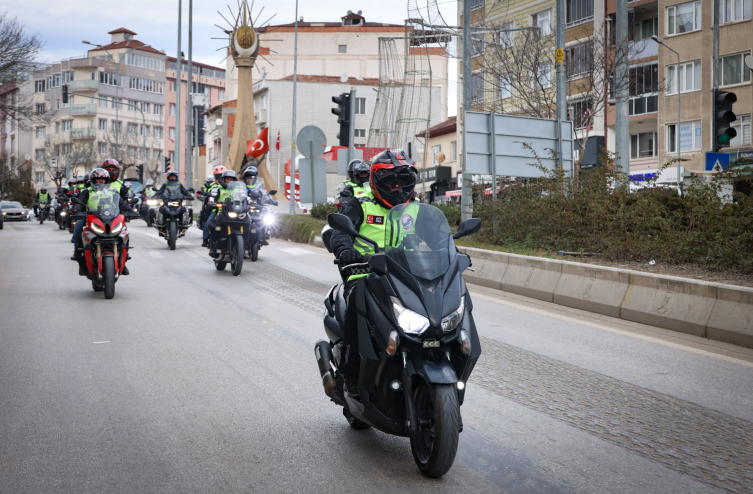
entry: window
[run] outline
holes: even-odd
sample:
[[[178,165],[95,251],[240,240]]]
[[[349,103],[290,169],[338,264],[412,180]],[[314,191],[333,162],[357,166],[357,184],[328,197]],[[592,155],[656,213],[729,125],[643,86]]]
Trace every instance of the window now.
[[[122,131],[122,122],[120,121],[112,121],[111,128],[112,132],[121,133]]]
[[[469,0],[470,2],[470,9],[473,10],[479,9],[484,7],[485,1],[486,0]]]
[[[177,87],[176,81],[171,81],[170,84],[170,91],[174,93],[176,92],[176,85]]]
[[[635,22],[633,33],[632,41],[638,41],[646,39],[650,39],[654,35],[658,35],[658,17],[655,18],[647,19],[640,21]]]
[[[160,94],[164,94],[164,83],[147,79],[144,79],[132,77],[129,80],[129,88],[140,91],[149,92]]]
[[[36,160],[39,161],[44,161],[45,159],[45,153],[44,149],[37,149],[35,155],[36,153]]]
[[[35,93],[41,93],[45,92],[46,84],[46,80],[35,80]]]
[[[483,78],[481,74],[473,74],[471,82],[471,92],[472,104],[483,104],[484,100],[484,82]]]
[[[581,129],[592,124],[592,103],[590,99],[582,100],[571,102],[568,109],[569,112],[568,119],[573,121],[575,128]]]
[[[57,122],[55,124],[55,133],[59,133],[60,131],[60,124],[61,123]]]
[[[365,138],[366,136],[366,130],[364,129],[354,129],[354,138]]]
[[[162,161],[162,150],[156,149],[154,149],[153,152],[153,160],[160,162]]]
[[[743,54],[738,54],[721,57],[719,65],[720,74],[719,81],[721,86],[733,85],[748,82],[751,80],[751,72],[744,63],[744,57],[749,53],[741,53]]]
[[[172,150],[169,154],[169,162],[174,162],[175,156],[175,152],[173,151]]]
[[[629,72],[629,93],[628,108],[630,116],[643,114],[654,113],[658,111],[658,64],[654,63],[655,64],[643,65],[631,68]]]
[[[451,144],[451,157],[452,161],[457,161],[457,141],[452,141]]]
[[[631,135],[630,148],[630,159],[637,159],[657,156],[657,147],[656,132],[645,132],[643,133],[635,134]]]
[[[100,80],[98,81],[102,84],[114,86],[122,86],[122,80],[120,75],[107,73],[105,72],[100,72],[99,75]]]
[[[719,16],[719,23],[725,23],[737,21],[751,18],[751,0],[720,0],[719,5],[720,9]]]
[[[343,54],[346,53],[347,53],[347,45],[339,45],[338,48],[338,52]]]
[[[164,127],[154,126],[153,129],[153,137],[156,138],[161,139],[164,137],[163,128]]]
[[[482,55],[485,53],[486,41],[486,34],[472,34],[471,37],[472,44],[471,48],[472,54],[470,54],[474,57]]]
[[[145,125],[141,124],[140,127],[140,135],[143,136],[150,136],[151,134],[151,129],[149,125]]]
[[[366,98],[356,98],[355,113],[356,114],[365,115],[366,113]]]
[[[129,146],[127,147],[128,157],[132,159],[136,157],[136,148],[133,146]]]
[[[578,23],[593,18],[594,12],[594,4],[593,0],[567,0],[567,6],[566,10],[567,20],[567,24],[570,25]]]
[[[60,145],[55,145],[54,150],[54,156],[60,156]]]
[[[173,103],[171,103],[169,109],[170,107],[170,116],[176,116],[176,105]]]
[[[114,144],[112,145],[111,146],[111,152],[112,156],[118,156],[119,154],[119,145]]]
[[[41,183],[44,182],[44,172],[35,172],[35,180],[37,183]]]
[[[566,68],[568,77],[573,79],[581,77],[590,73],[592,68],[592,54],[593,48],[592,43],[589,42],[570,48],[566,50]]]
[[[441,151],[441,145],[436,145],[438,146],[432,146],[431,154],[432,158],[432,165],[435,166],[439,165],[439,163],[437,160],[437,155],[442,152]]]
[[[142,102],[141,105],[141,111],[145,114],[149,114],[150,112],[150,103]]]
[[[535,89],[539,88],[544,89],[552,87],[553,83],[552,72],[552,64],[550,63],[539,64],[538,70],[536,74],[531,74],[531,79],[532,87]]]
[[[552,34],[552,10],[550,9],[545,11],[535,14],[531,16],[531,26],[539,28],[539,36],[547,36]]]
[[[267,108],[267,96],[266,94],[261,96],[261,104],[260,106],[262,110],[266,110]]]
[[[680,127],[680,140],[681,152],[697,150],[702,149],[702,135],[701,120],[690,122],[681,122]],[[676,153],[676,124],[667,124],[667,153]]]
[[[61,100],[59,99],[54,100],[56,101],[56,109],[59,110],[60,110],[61,106]]]
[[[61,84],[61,75],[62,74],[58,73],[56,74],[52,74],[50,81],[50,87],[53,88],[59,87]]]
[[[219,92],[219,100],[224,101],[226,97],[225,95],[225,91],[224,89],[220,89]]]
[[[108,98],[105,96],[101,96],[99,99],[99,106],[102,107],[106,108],[108,104]]]
[[[65,131],[70,131],[72,127],[72,120],[65,120],[63,121],[62,122],[62,130]]]
[[[68,102],[66,103],[64,102],[62,106],[64,107],[62,108],[69,108],[73,102],[74,98],[72,95],[68,97]]]
[[[678,82],[680,88],[680,92],[687,92],[701,90],[701,61],[693,61],[695,62],[684,63],[679,66],[679,74],[677,65],[667,66],[667,81],[666,94],[677,94]]]
[[[44,103],[40,104],[36,104],[35,107],[35,113],[38,115],[43,115],[46,111],[46,104]]]
[[[107,129],[107,120],[105,119],[99,119],[98,128],[101,131],[106,131]]]
[[[45,136],[45,127],[36,127],[36,138],[44,138]]]
[[[107,153],[107,144],[102,142],[101,141],[98,145],[98,153],[101,155],[106,155]]]
[[[152,70],[163,71],[165,70],[165,64],[164,60],[133,53],[128,53],[123,60],[123,55],[120,55],[120,59],[124,64],[143,68]],[[126,34],[126,38],[128,38],[129,34]]]
[[[176,135],[174,126],[169,129],[169,136],[170,140],[175,141]]]
[[[136,135],[137,133],[137,124],[133,123],[128,123],[127,128],[127,133],[130,135]]]
[[[498,81],[499,93],[500,99],[504,99],[512,97],[512,92],[513,88],[508,76],[506,75],[500,75]]]
[[[131,111],[135,112],[138,104],[138,102],[134,101],[128,101],[128,111]]]
[[[751,115],[740,115],[735,122],[733,122],[731,126],[737,131],[737,136],[730,141],[730,147],[734,147],[749,146],[751,143]]]
[[[158,104],[154,104],[153,107],[153,111],[154,115],[163,116],[164,114],[164,105]]]
[[[71,151],[72,147],[70,143],[66,144],[63,144],[61,148],[62,154],[65,155],[71,154]]]
[[[511,48],[514,44],[514,39],[515,31],[511,31],[514,29],[514,22],[505,22],[507,23],[502,24],[500,31],[498,33],[497,43],[504,48]]]
[[[701,30],[701,1],[696,1],[677,5],[671,7],[667,7],[667,34],[672,35]]]
[[[112,99],[112,108],[115,109],[122,109],[122,98],[118,98],[114,97]]]
[[[62,83],[63,84],[67,84],[74,80],[74,73],[71,71],[63,71],[61,75]]]

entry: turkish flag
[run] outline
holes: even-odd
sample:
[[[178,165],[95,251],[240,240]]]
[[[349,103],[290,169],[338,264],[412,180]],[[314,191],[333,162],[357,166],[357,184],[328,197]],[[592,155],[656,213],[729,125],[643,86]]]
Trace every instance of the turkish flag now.
[[[251,157],[255,159],[263,155],[269,151],[268,138],[268,128],[264,128],[255,141],[247,141],[246,157]]]

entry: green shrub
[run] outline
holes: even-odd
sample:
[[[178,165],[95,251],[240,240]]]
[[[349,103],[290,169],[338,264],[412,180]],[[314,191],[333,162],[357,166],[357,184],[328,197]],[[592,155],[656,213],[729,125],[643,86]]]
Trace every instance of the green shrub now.
[[[433,205],[440,209],[444,214],[447,219],[448,223],[452,226],[456,226],[460,224],[461,217],[460,208],[458,205],[451,203],[434,203]]]
[[[337,212],[337,208],[335,204],[331,203],[325,203],[323,204],[318,204],[313,207],[310,212],[312,217],[319,220],[327,221],[327,215],[334,212]]]
[[[299,215],[291,216],[288,215],[284,216],[280,216],[280,223],[274,233],[275,237],[302,243],[308,243],[315,236],[319,235],[326,222],[313,218],[308,215]]]

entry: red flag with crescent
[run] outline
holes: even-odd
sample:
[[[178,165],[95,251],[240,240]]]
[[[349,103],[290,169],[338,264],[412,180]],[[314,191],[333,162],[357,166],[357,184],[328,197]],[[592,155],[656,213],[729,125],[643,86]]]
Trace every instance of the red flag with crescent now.
[[[268,128],[264,128],[256,139],[247,141],[246,157],[251,157],[255,159],[263,155],[269,151],[268,136]]]

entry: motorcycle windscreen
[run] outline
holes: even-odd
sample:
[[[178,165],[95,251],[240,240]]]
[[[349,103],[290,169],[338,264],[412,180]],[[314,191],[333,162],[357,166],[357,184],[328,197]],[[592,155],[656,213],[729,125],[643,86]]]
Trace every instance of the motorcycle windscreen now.
[[[227,185],[226,197],[230,199],[233,202],[242,201],[248,197],[248,190],[245,183],[241,181],[233,181]]]
[[[433,206],[421,203],[408,203],[394,207],[390,210],[385,227],[385,251],[387,255],[412,274],[426,280],[433,280],[445,274],[449,268],[457,253],[449,225],[442,211]]]
[[[88,212],[106,220],[110,220],[118,216],[120,213],[119,207],[120,195],[114,188],[106,184],[92,184],[87,205]]]
[[[172,185],[168,183],[165,188],[164,196],[167,201],[177,201],[182,200],[184,196],[181,192],[181,188],[180,184],[176,183],[177,184]]]

